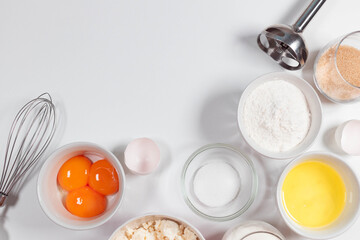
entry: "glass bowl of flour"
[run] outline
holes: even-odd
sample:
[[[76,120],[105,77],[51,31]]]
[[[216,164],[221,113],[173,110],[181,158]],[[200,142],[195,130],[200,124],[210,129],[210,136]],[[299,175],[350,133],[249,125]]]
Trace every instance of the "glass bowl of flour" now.
[[[238,109],[238,124],[241,132],[246,142],[256,151],[264,156],[276,159],[286,159],[296,157],[305,151],[311,146],[318,134],[322,120],[322,107],[318,95],[308,82],[294,75],[284,72],[276,72],[261,76],[249,84],[241,96]]]

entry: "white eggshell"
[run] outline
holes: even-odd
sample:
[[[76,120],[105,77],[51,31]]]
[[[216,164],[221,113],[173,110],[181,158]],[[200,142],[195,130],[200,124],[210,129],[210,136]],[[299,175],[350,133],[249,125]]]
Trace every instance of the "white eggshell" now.
[[[159,164],[160,160],[160,150],[155,142],[148,138],[138,138],[129,143],[127,147],[124,154],[125,160],[125,164],[131,172],[137,174],[144,175],[148,174],[152,172],[156,169]]]
[[[350,155],[360,155],[360,121],[358,120],[351,120],[347,122],[346,122],[342,128],[340,142],[342,150],[347,153]]]

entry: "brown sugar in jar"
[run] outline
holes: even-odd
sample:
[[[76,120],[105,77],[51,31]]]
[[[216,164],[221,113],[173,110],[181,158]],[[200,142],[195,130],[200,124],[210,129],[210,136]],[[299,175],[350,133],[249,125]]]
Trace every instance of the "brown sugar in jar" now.
[[[318,87],[327,97],[336,102],[347,102],[360,97],[360,50],[354,47],[346,45],[340,45],[337,52],[336,56],[335,58],[336,45],[333,46],[324,51],[320,57],[316,65],[315,78]]]

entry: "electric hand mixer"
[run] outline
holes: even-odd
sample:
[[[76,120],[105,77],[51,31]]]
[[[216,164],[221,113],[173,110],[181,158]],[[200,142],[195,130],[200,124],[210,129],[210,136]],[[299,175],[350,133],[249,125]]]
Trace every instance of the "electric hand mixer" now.
[[[14,187],[34,165],[39,159],[50,143],[54,135],[55,129],[55,109],[50,95],[46,93],[32,100],[22,107],[16,116],[12,124],[8,138],[0,181],[0,206],[3,206],[8,195]]]
[[[285,25],[274,25],[269,27],[259,34],[257,40],[258,46],[281,66],[289,70],[296,70],[301,69],[304,65],[308,57],[308,51],[306,47],[305,42],[301,34],[305,28],[312,19],[317,12],[325,2],[327,0],[313,0],[306,10],[303,13],[295,23],[295,24],[291,26]]]

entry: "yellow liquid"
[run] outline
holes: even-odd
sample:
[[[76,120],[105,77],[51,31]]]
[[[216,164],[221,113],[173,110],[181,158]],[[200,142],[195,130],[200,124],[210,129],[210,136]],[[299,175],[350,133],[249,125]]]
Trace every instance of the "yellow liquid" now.
[[[346,198],[346,190],[344,182],[338,172],[330,166],[315,159],[311,159],[311,161],[304,162],[294,167],[286,176],[282,188],[282,202],[289,216],[300,225],[313,228],[326,226],[336,220],[344,209]]]

